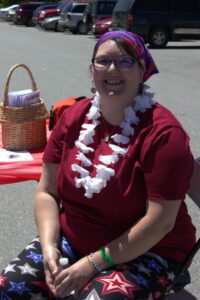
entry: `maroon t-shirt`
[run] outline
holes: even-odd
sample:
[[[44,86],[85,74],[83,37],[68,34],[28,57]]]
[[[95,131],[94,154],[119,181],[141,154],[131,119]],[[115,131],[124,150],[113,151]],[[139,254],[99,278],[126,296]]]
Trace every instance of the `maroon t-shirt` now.
[[[65,110],[53,131],[46,147],[43,159],[44,163],[52,163],[59,164],[57,176],[57,189],[63,205],[63,211],[60,218],[61,228],[76,249],[85,255],[95,250],[116,238],[129,228],[145,214],[146,208],[146,198],[159,201],[184,199],[189,186],[193,167],[193,157],[190,151],[188,136],[172,113],[158,103],[144,113],[138,113],[140,120],[139,125],[135,127],[135,135],[131,138],[127,154],[114,165],[115,175],[100,192],[90,199],[84,196],[85,189],[75,187],[75,177],[80,177],[79,173],[71,170],[72,163],[81,164],[76,158],[78,151],[74,143],[78,139],[82,124],[86,121],[86,115],[91,105],[90,99],[86,99]],[[182,261],[195,243],[195,229],[188,214],[185,202],[182,201],[174,228],[156,245],[150,251],[166,257]],[[104,121],[95,128],[94,144],[88,145],[94,148],[95,152],[86,155],[93,161],[93,166],[88,168],[91,177],[96,173],[94,165],[99,163],[98,156],[111,154],[111,149],[105,141],[106,131],[113,133],[120,133],[121,129],[117,126],[112,126]]]

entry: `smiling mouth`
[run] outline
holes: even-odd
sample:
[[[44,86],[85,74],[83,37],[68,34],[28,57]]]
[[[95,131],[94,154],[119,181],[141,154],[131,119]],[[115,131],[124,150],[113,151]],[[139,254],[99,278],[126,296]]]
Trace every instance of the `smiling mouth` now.
[[[121,80],[105,80],[105,83],[111,85],[118,85],[123,83],[123,81]]]

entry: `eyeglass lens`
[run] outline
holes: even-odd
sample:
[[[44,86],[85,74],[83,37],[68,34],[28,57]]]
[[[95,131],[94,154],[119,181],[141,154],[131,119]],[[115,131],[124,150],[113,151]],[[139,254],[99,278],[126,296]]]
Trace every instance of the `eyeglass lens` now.
[[[121,58],[113,60],[109,58],[103,57],[97,57],[92,60],[92,61],[95,67],[100,68],[109,68],[112,62],[113,63],[114,63],[117,68],[122,69],[128,69],[133,67],[135,60],[136,59],[130,58]]]

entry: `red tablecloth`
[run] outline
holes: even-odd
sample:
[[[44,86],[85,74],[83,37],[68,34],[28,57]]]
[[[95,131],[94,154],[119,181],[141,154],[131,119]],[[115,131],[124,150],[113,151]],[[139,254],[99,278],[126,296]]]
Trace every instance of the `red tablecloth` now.
[[[41,176],[42,166],[42,157],[44,149],[44,147],[42,148],[30,151],[30,152],[33,157],[33,160],[29,161],[11,162],[12,163],[6,162],[4,163],[0,162],[0,184],[7,184],[30,180],[39,180],[40,176]],[[1,124],[0,127],[0,148],[2,148],[1,131]],[[50,132],[47,132],[48,137],[49,136]],[[48,129],[48,122],[47,124],[47,131]]]

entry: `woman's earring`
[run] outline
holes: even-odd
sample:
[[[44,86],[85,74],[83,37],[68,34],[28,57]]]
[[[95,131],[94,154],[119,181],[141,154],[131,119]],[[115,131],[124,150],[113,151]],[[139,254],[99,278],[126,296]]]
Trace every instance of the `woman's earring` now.
[[[143,82],[139,83],[139,87],[138,92],[140,95],[143,93],[143,83],[141,83]]]
[[[94,85],[93,84],[92,82],[91,92],[94,94],[96,93],[96,89]]]

